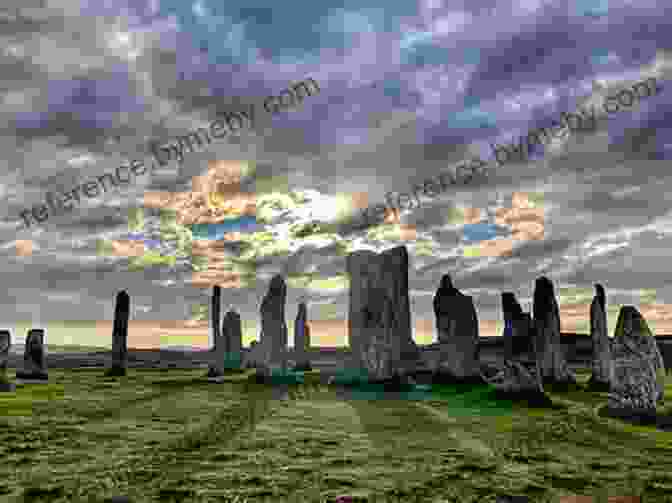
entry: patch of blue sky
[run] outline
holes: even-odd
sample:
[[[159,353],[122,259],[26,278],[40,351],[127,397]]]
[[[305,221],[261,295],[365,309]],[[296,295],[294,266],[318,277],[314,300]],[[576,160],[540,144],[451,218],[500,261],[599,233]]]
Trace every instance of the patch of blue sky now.
[[[610,53],[609,49],[602,48],[598,48],[593,50],[591,54],[591,63],[597,65],[607,64],[610,60],[611,53]]]
[[[608,15],[609,0],[575,0],[576,10],[579,15],[590,17],[602,17]]]
[[[482,110],[478,98],[468,97],[464,99],[465,105],[464,109],[451,116],[450,122],[452,126],[461,128],[470,129],[488,128],[495,127],[496,123],[493,117],[488,113]]]
[[[480,64],[481,58],[481,49],[474,47],[467,47],[463,52],[464,63],[470,65],[476,65]]]
[[[234,0],[223,2],[216,0],[199,0],[195,2],[186,2],[182,0],[161,0],[160,15],[175,15],[182,31],[191,34],[200,46],[206,46],[210,56],[231,59],[232,55],[222,42],[225,30],[233,30],[236,25],[244,26],[244,40],[236,34],[228,44],[239,43],[240,47],[237,53],[240,57],[251,56],[254,46],[274,60],[279,57],[304,59],[306,53],[319,54],[321,48],[334,46],[341,47],[348,43],[354,33],[364,31],[398,31],[399,17],[417,15],[417,5],[412,2],[389,2],[385,0],[341,0],[337,2],[303,2],[299,8],[289,8],[285,3],[266,0]]]
[[[449,62],[449,51],[445,48],[432,43],[426,44],[423,43],[412,47],[413,48],[401,51],[401,60],[402,64],[416,67],[420,67],[432,65],[442,65]]]
[[[462,229],[463,237],[463,241],[468,244],[491,240],[503,236],[509,235],[510,231],[506,228],[490,222],[483,221],[473,224],[465,224]]]
[[[252,216],[244,216],[230,219],[223,222],[211,224],[192,224],[191,228],[193,239],[198,240],[218,240],[223,238],[225,234],[233,232],[254,232],[261,229],[261,225],[257,223],[256,217]]]

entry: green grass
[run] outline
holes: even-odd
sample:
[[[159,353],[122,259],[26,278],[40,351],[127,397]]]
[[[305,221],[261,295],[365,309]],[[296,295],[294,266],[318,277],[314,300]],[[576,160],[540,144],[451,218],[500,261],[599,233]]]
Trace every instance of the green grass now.
[[[597,417],[597,408],[606,402],[606,395],[581,392],[550,394],[561,407],[553,410],[533,410],[514,404],[494,404],[485,389],[461,390],[445,387],[418,399],[347,399],[319,383],[317,371],[304,373],[304,384],[287,386],[288,394],[253,382],[244,373],[220,384],[203,382],[204,370],[129,370],[127,378],[103,378],[103,369],[50,370],[50,384],[18,386],[16,393],[0,396],[0,501],[101,502],[112,495],[127,495],[135,502],[267,501],[280,502],[333,501],[337,495],[359,495],[362,501],[442,501],[490,503],[500,494],[527,495],[534,502],[558,501],[559,495],[638,495],[643,501],[672,502],[672,434]],[[672,398],[672,378],[667,377],[667,396]],[[485,413],[495,406],[498,413]]]

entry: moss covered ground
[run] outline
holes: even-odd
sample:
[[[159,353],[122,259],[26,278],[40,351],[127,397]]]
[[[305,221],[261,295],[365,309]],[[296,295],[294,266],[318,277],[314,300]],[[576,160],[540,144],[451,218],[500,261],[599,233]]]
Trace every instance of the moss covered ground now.
[[[218,384],[203,382],[203,370],[129,369],[126,378],[104,378],[102,369],[61,370],[51,368],[49,385],[18,385],[16,393],[0,393],[0,501],[103,502],[122,495],[134,502],[272,502],[337,501],[338,496],[351,495],[350,501],[496,502],[499,495],[527,495],[532,502],[561,502],[560,496],[592,495],[596,502],[611,496],[640,496],[643,502],[672,502],[672,433],[598,417],[597,408],[606,402],[606,394],[581,392],[550,393],[558,408],[535,410],[509,403],[495,403],[487,389],[461,389],[447,386],[406,396],[345,395],[319,382],[316,372],[306,374],[303,384],[274,387],[256,383],[243,373]],[[672,376],[668,376],[667,396],[672,403]]]

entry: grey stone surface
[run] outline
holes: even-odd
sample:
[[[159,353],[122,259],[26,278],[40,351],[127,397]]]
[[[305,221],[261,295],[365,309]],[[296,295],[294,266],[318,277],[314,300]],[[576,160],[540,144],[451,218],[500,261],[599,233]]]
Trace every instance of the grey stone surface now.
[[[33,380],[46,380],[48,377],[46,355],[44,344],[44,337],[45,333],[44,329],[30,329],[26,338],[24,353],[23,369],[16,373],[17,378],[24,380],[28,379]]]
[[[503,292],[501,296],[502,302],[503,317],[505,324],[503,336],[504,338],[504,354],[506,359],[513,359],[521,361],[530,361],[534,360],[533,347],[533,339],[534,333],[532,321],[529,313],[524,313],[513,292]]]
[[[210,328],[212,332],[213,340],[212,356],[213,360],[208,369],[208,377],[218,377],[224,374],[224,364],[226,353],[226,341],[222,334],[220,325],[221,303],[221,287],[218,285],[214,285],[212,291],[210,311]]]
[[[592,374],[589,383],[590,386],[600,388],[608,389],[610,381],[613,381],[614,366],[611,351],[612,342],[608,335],[606,300],[606,296],[602,285],[596,283],[595,287],[596,293],[592,301],[590,309],[590,329],[593,349],[592,354]]]
[[[401,373],[400,364],[400,343],[395,331],[398,322],[393,301],[386,294],[384,288],[374,288],[370,290],[371,294],[367,303],[363,309],[364,330],[366,335],[366,340],[363,353],[360,358],[360,364],[367,372],[372,380],[388,380]]]
[[[0,392],[15,391],[15,385],[9,381],[7,373],[11,343],[10,330],[0,330]]]
[[[112,339],[112,365],[110,369],[107,373],[109,375],[125,375],[126,372],[128,348],[127,350],[128,325],[130,314],[130,296],[124,289],[117,294],[116,299]]]
[[[664,365],[655,340],[647,323],[637,309],[632,306],[623,306],[620,311],[613,341],[612,354],[614,365],[613,379],[610,384],[609,403],[609,409],[626,409],[635,411],[639,413],[650,413],[655,412],[656,404],[664,399]]]
[[[285,315],[287,288],[284,278],[280,275],[275,275],[271,280],[268,291],[263,299],[260,307],[261,329],[259,347],[250,352],[250,360],[254,366],[267,371],[278,369],[287,371],[287,354],[288,332]]]
[[[307,307],[305,302],[301,302],[298,307],[297,314],[294,326],[294,353],[295,367],[298,369],[306,369],[310,368],[310,364],[308,356],[308,351],[310,344],[310,336],[309,332],[310,328],[307,323]]]
[[[534,292],[533,308],[535,336],[534,340],[536,359],[540,368],[541,375],[544,382],[568,384],[576,384],[575,376],[569,371],[560,337],[560,322],[559,307],[555,296],[552,282],[546,277],[542,276],[536,280]]]
[[[225,338],[226,344],[226,350],[227,354],[240,355],[242,354],[242,321],[240,315],[234,310],[229,310],[226,314],[223,320],[222,327],[222,334]]]
[[[393,304],[395,330],[390,335],[394,346],[393,353],[397,352],[396,345],[400,356],[394,367],[394,371],[404,371],[415,366],[420,356],[419,350],[412,338],[410,306],[408,291],[408,254],[405,246],[399,246],[378,254],[368,251],[358,251],[349,255],[346,260],[346,267],[350,280],[348,324],[349,341],[353,356],[349,364],[355,366],[362,365],[364,360],[369,360],[364,354],[369,353],[372,339],[380,340],[389,337],[369,328],[374,322],[369,315],[380,316],[385,309],[383,305],[370,306],[373,291],[384,292],[386,298]],[[381,319],[380,323],[391,323],[390,317]]]
[[[440,286],[437,290],[433,302],[436,320],[440,356],[435,370],[446,373],[460,379],[475,377],[479,375],[479,351],[478,347],[479,329],[476,311],[472,297],[463,294],[453,286],[450,275],[446,274],[442,277]]]

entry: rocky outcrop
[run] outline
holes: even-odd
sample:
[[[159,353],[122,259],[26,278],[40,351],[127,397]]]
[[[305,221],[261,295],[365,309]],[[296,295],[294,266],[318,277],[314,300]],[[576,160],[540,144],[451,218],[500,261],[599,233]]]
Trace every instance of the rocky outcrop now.
[[[568,385],[576,385],[576,380],[573,374],[569,371],[560,338],[560,321],[559,308],[551,281],[546,277],[542,276],[536,280],[534,292],[533,308],[535,336],[534,341],[536,357],[544,384],[548,383]]]
[[[11,345],[10,330],[0,330],[0,392],[9,392],[15,390],[15,385],[9,381],[7,374],[7,370],[9,359],[9,353]]]
[[[213,345],[217,348],[217,341],[221,341],[220,321],[221,311],[221,288],[219,285],[215,285],[212,292],[210,313],[211,317],[211,328],[213,336]]]
[[[104,374],[108,376],[125,376],[127,364],[127,352],[128,325],[130,314],[130,296],[124,289],[117,294],[115,308],[113,327],[112,342],[112,361],[111,368]]]
[[[608,329],[607,321],[606,298],[605,292],[602,285],[596,283],[595,288],[596,292],[591,304],[590,311],[590,330],[593,349],[592,356],[592,374],[588,384],[590,389],[599,390],[608,390],[610,383],[613,379],[614,366],[611,351],[612,342],[607,333]]]
[[[46,382],[48,379],[46,356],[44,345],[44,329],[30,329],[26,338],[24,354],[24,369],[16,372],[16,377],[23,380],[27,380],[39,382]]]
[[[349,255],[345,261],[350,280],[348,325],[350,344],[353,356],[350,365],[356,368],[379,367],[375,374],[381,376],[407,372],[415,369],[420,353],[412,338],[410,308],[410,302],[408,292],[408,256],[406,247],[400,246],[378,254],[368,251],[358,251]],[[389,369],[383,363],[388,357],[383,355],[388,353],[385,348],[387,344],[391,345],[389,352]],[[374,365],[369,365],[374,361],[378,362]]]
[[[294,326],[294,352],[295,370],[310,370],[311,366],[308,356],[308,352],[310,341],[309,327],[307,323],[307,305],[303,301],[299,305]]]
[[[634,414],[655,414],[656,403],[663,400],[664,392],[664,365],[654,337],[645,320],[636,308],[632,306],[623,306],[620,311],[613,341],[612,352],[614,369],[610,387],[608,408],[613,411],[618,409],[625,410]]]
[[[433,305],[435,313],[439,347],[439,358],[435,372],[443,377],[451,378],[457,380],[472,380],[479,377],[479,351],[478,347],[479,329],[476,311],[472,297],[463,294],[453,286],[450,274],[442,276],[441,284],[436,293],[433,301]]]

